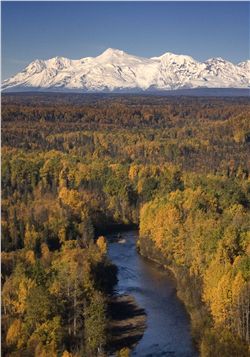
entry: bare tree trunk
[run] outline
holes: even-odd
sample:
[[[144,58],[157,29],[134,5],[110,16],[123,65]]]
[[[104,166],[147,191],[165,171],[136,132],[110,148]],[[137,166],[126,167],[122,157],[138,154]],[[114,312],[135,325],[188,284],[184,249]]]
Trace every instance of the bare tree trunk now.
[[[68,314],[68,334],[71,335],[71,331],[70,318],[70,314]],[[68,299],[70,302],[70,292],[69,279],[68,281],[67,288],[67,293]]]
[[[246,340],[249,344],[249,323],[250,305],[249,292],[250,294],[249,287],[250,286],[247,286],[246,289]]]
[[[75,278],[74,285],[74,312],[73,327],[73,335],[76,336],[76,320],[77,310],[76,312],[77,306],[77,297],[76,295],[77,291],[76,284],[76,280]]]

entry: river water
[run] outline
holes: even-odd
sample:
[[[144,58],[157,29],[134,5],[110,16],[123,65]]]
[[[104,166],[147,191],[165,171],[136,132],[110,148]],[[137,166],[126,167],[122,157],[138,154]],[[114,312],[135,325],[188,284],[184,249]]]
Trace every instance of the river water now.
[[[136,241],[139,234],[135,231],[129,231],[127,232],[121,232],[118,240],[116,234],[107,236],[109,241],[108,250],[109,257],[118,268],[118,283],[116,287],[117,293],[133,295],[140,307],[145,309],[147,316],[147,327],[143,336],[133,351],[131,356],[144,357],[197,357],[198,355],[192,343],[189,318],[183,304],[176,296],[176,284],[172,275],[167,271],[156,264],[145,259],[138,254],[136,250]]]

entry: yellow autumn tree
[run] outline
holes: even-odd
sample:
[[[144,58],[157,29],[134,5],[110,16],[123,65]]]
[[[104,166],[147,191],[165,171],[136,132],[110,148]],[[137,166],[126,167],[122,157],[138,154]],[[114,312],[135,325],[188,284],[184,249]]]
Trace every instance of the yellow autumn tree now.
[[[27,261],[28,262],[32,265],[34,265],[36,260],[35,259],[35,255],[33,250],[28,250],[25,255],[25,257]]]
[[[36,284],[35,283],[32,279],[25,277],[23,277],[20,282],[18,288],[16,301],[15,299],[12,303],[17,314],[24,314],[24,313],[26,309],[26,303],[28,295],[30,290],[35,287]]]
[[[64,204],[75,210],[79,209],[80,203],[81,205],[80,196],[77,190],[71,189],[67,189],[66,187],[62,187],[59,193],[59,198],[63,203]]]
[[[221,324],[229,327],[232,310],[232,291],[231,284],[232,284],[230,271],[229,273],[223,275],[219,282],[216,291],[215,289],[214,299],[210,302],[211,310],[215,323],[220,325]]]
[[[98,247],[101,252],[102,255],[105,255],[107,252],[107,244],[106,240],[104,236],[100,236],[97,240],[96,243]]]
[[[35,228],[33,225],[27,224],[25,228],[24,243],[25,248],[32,250],[34,249],[39,238],[39,236],[38,232],[36,232]]]
[[[62,355],[61,357],[73,357],[73,354],[68,352],[69,351],[65,350]]]
[[[17,319],[15,319],[10,326],[7,332],[6,341],[8,345],[17,344],[18,344],[19,339],[21,334],[22,327],[22,323],[21,320]]]

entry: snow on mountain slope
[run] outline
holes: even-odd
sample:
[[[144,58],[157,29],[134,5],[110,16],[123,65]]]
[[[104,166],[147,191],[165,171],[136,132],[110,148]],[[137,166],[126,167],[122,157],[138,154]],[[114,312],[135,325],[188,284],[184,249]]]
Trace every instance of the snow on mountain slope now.
[[[85,92],[90,91],[147,90],[171,90],[185,88],[197,88],[201,87],[210,88],[250,88],[250,60],[241,63],[236,65],[221,58],[213,58],[203,62],[199,62],[189,56],[172,54],[168,52],[158,57],[146,58],[130,55],[123,51],[109,48],[100,55],[96,57],[88,57],[77,60],[72,60],[62,57],[57,57],[46,60],[36,60],[32,62],[21,72],[3,82],[2,86],[2,90],[34,89],[55,90],[59,89],[64,91],[77,90]]]
[[[238,64],[238,68],[239,66],[246,74],[249,81],[250,81],[250,60],[248,60],[243,62],[242,62]]]

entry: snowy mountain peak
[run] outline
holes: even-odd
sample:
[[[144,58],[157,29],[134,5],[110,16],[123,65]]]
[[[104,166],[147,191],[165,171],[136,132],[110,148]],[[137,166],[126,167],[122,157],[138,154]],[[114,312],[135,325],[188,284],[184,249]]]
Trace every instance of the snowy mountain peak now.
[[[240,62],[238,65],[238,66],[249,70],[250,72],[250,60],[246,60],[248,61]]]
[[[20,90],[49,90],[94,92],[101,91],[118,91],[123,90],[127,91],[150,90],[169,90],[205,87],[208,88],[250,88],[250,59],[237,65],[225,60],[221,57],[211,58],[204,62],[200,62],[187,55],[180,55],[167,52],[158,57],[145,58],[132,55],[118,49],[109,48],[96,57],[87,57],[77,60],[73,60],[63,57],[56,57],[46,60],[34,60],[21,72],[3,82],[1,89],[11,91]]]
[[[56,63],[64,63],[70,61],[69,59],[64,57],[58,56],[52,58],[48,60],[46,61],[48,61]]]
[[[209,58],[209,59],[205,61],[208,63],[224,63],[229,62],[220,57],[214,57],[213,58]]]
[[[105,55],[109,56],[116,55],[123,55],[126,53],[122,50],[111,48],[109,48],[105,50],[101,55]]]
[[[68,66],[71,65],[71,60],[67,58],[63,57],[57,57],[59,56],[52,58],[46,61],[46,63],[48,67],[52,67],[58,69],[63,69]]]
[[[27,72],[38,73],[42,71],[46,66],[45,62],[42,60],[37,59],[35,60],[28,65],[25,69]]]
[[[124,51],[117,49],[109,48],[106,50],[101,54],[94,59],[98,62],[113,64],[128,64],[135,61],[136,62],[138,61],[139,57],[135,56],[129,54]]]
[[[190,56],[184,55],[180,55],[169,52],[167,52],[162,55],[158,57],[154,57],[151,59],[158,59],[166,61],[177,62],[177,63],[190,62],[197,62]]]

